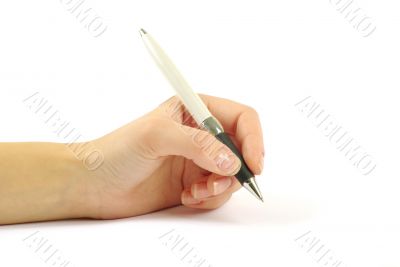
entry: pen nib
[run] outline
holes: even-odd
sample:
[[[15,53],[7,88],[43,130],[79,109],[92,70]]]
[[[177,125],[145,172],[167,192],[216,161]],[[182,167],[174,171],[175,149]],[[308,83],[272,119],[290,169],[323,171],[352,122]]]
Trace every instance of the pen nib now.
[[[254,178],[254,177],[251,178],[247,180],[247,181],[243,183],[243,187],[244,187],[258,199],[264,203],[263,198],[256,182]]]

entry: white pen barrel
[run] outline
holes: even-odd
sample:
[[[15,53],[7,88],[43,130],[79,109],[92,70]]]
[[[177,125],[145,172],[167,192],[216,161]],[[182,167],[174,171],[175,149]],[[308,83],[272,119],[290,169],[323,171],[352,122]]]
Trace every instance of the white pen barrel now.
[[[212,116],[203,102],[200,98],[192,89],[180,73],[176,67],[166,54],[152,37],[147,33],[143,37],[144,42],[151,55],[162,72],[175,90],[178,96],[199,126],[205,120],[211,116]]]

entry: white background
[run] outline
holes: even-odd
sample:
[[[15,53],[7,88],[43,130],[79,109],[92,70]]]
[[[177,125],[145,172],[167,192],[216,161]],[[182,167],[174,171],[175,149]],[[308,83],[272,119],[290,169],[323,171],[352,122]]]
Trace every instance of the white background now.
[[[213,266],[323,266],[295,239],[309,231],[346,266],[400,266],[399,251],[400,246],[399,185],[399,117],[400,5],[394,0],[357,0],[356,6],[373,19],[376,31],[368,37],[357,31],[329,0],[283,1],[211,1],[157,0],[135,1],[85,1],[103,20],[108,29],[96,39],[67,9],[64,1],[53,0],[39,1],[2,1],[0,8],[0,137],[2,142],[19,141],[46,141],[63,142],[42,119],[27,108],[22,100],[38,91],[89,140],[101,136],[142,115],[172,95],[172,91],[148,55],[138,33],[138,28],[143,27],[153,35],[175,61],[196,91],[232,99],[252,106],[259,111],[264,133],[266,152],[265,172],[258,179],[266,203],[260,203],[242,189],[222,208],[209,212],[199,212],[180,207],[138,217],[112,221],[87,221],[83,220],[0,226],[0,266],[51,266],[22,240],[35,232],[45,237],[71,262],[69,266],[194,266],[180,259],[180,254],[163,244],[159,237],[173,229],[182,236]],[[377,162],[376,169],[366,177],[347,159],[294,104],[311,95]]]

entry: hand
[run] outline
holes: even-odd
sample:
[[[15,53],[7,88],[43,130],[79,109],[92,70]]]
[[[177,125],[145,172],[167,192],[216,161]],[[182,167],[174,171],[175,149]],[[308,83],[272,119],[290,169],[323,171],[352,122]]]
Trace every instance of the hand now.
[[[151,212],[157,210],[181,204],[191,208],[204,209],[213,209],[221,206],[231,197],[232,193],[241,188],[240,184],[233,175],[240,169],[240,161],[229,149],[208,132],[195,128],[196,124],[177,98],[173,97],[148,114],[99,139],[92,141],[94,147],[102,151],[104,158],[104,163],[89,176],[87,187],[91,195],[92,206],[94,210],[93,217],[105,219],[127,217]],[[263,157],[264,153],[261,126],[257,114],[252,108],[224,99],[203,95],[201,97],[211,112],[220,122],[226,131],[242,151],[245,161],[255,174],[260,174],[263,167]]]

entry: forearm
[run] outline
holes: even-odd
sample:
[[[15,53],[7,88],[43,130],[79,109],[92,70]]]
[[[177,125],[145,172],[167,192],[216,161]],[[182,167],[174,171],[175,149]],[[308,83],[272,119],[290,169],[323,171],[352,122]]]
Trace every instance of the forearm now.
[[[88,197],[88,182],[90,171],[87,171],[81,161],[75,158],[73,154],[66,145],[53,143],[0,143],[0,224],[8,224],[26,222],[71,218],[88,217],[89,206]]]

